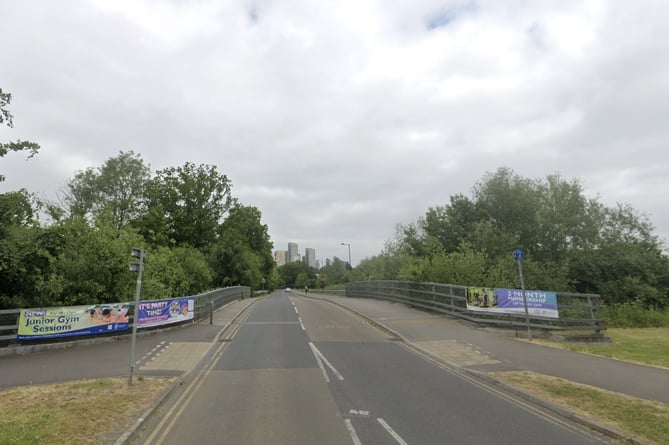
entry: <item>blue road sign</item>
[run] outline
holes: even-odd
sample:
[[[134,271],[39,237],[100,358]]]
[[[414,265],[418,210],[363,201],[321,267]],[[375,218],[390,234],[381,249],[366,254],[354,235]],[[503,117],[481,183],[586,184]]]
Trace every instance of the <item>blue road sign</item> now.
[[[524,259],[524,252],[520,249],[516,249],[514,252],[514,258],[518,260],[523,259]]]

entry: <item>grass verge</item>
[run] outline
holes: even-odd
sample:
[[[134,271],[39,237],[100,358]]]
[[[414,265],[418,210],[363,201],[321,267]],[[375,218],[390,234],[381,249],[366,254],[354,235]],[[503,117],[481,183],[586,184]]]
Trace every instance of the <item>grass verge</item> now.
[[[581,344],[554,342],[537,339],[537,341],[564,349],[598,355],[645,364],[669,368],[669,328],[610,328],[604,333],[612,338],[610,343],[592,344]]]
[[[503,372],[491,373],[494,377],[510,385],[557,405],[614,429],[626,435],[634,436],[646,443],[669,444],[669,406],[658,402],[644,400],[553,377],[526,371],[520,372]]]
[[[88,380],[58,384],[21,387],[0,392],[0,444],[12,445],[41,443],[58,444],[76,444],[113,443],[143,412],[149,408],[174,380],[173,378],[137,378],[130,387],[126,378],[109,378],[111,379]]]

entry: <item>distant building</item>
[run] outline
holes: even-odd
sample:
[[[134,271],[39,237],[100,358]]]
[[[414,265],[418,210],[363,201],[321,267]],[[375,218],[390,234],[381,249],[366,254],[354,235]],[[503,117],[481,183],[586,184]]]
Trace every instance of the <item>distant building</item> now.
[[[317,266],[315,249],[313,248],[306,248],[305,251],[305,262],[309,267],[316,268]]]
[[[286,264],[287,251],[283,250],[277,250],[279,251],[275,251],[274,256],[277,266],[282,266]]]
[[[293,262],[298,262],[302,259],[301,258],[298,251],[298,243],[294,243],[290,242],[292,243],[288,243],[288,248],[286,262],[290,263]]]

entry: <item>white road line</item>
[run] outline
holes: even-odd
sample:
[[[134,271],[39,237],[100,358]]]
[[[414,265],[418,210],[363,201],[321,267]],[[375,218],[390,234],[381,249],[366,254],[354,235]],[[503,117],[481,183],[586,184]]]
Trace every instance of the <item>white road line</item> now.
[[[354,445],[362,445],[362,444],[352,424],[351,420],[347,418],[345,421],[346,427],[350,434]]]
[[[344,378],[336,369],[325,357],[320,350],[317,349],[315,345],[314,346],[312,342],[309,342],[310,345],[314,353],[319,355],[322,360],[331,370],[340,381],[344,381]]]
[[[303,331],[306,331],[305,327],[300,317],[298,315],[298,320],[301,327]]]
[[[377,420],[386,431],[396,440],[398,444],[403,445],[408,445],[406,441],[403,440],[401,436],[394,431],[382,418],[377,418]]]
[[[284,321],[269,321],[267,322],[247,322],[243,324],[246,325],[271,325],[275,324],[282,325],[291,325],[298,324],[298,322]]]
[[[297,310],[296,306],[294,306],[294,310],[296,314],[299,314],[298,309]]]
[[[311,348],[317,362],[317,363],[321,370],[325,379],[326,383],[330,383],[330,379],[318,353],[316,352],[317,350],[313,344],[313,343],[309,342],[310,348]]]

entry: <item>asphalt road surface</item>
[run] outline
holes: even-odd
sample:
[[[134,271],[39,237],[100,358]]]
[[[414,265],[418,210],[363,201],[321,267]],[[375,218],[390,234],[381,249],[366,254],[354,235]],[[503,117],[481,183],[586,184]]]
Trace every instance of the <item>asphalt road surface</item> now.
[[[163,408],[142,433],[136,443],[153,444],[364,444],[584,444],[601,443],[595,438],[520,403],[454,374],[412,352],[343,309],[327,302],[308,299],[292,294],[277,293],[254,304],[230,337],[218,346],[209,363],[172,404]]]

